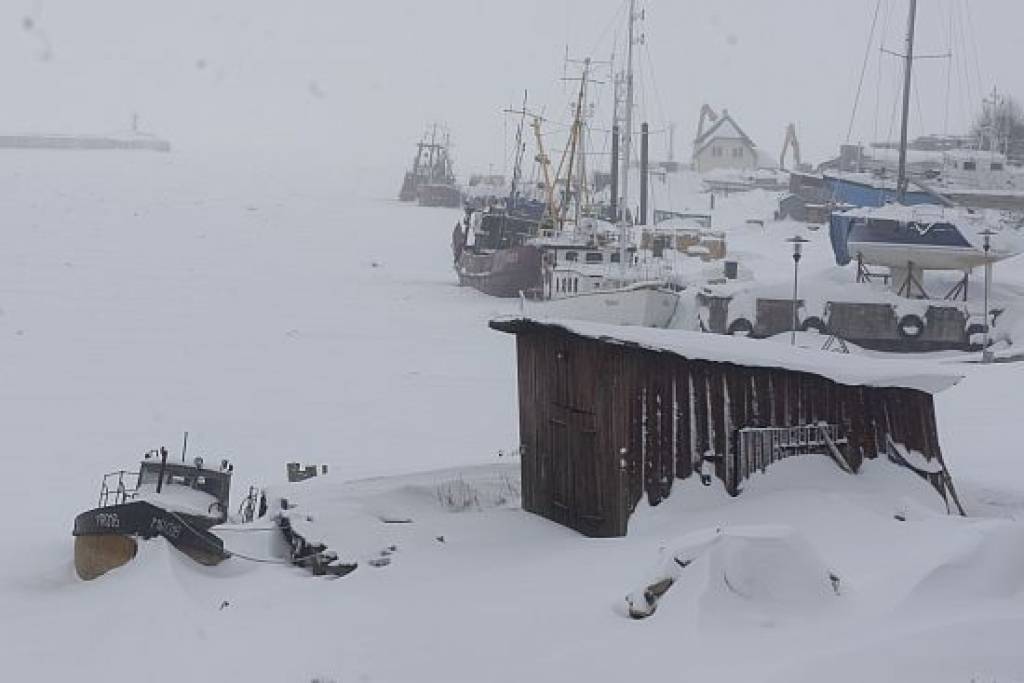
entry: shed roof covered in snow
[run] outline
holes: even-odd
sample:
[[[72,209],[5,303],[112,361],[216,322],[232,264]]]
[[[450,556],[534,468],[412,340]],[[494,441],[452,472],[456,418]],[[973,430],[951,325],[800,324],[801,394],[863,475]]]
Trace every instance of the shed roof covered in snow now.
[[[521,316],[495,318],[490,324],[493,329],[509,333],[527,332],[532,329],[553,329],[611,344],[615,344],[671,354],[683,358],[751,367],[772,368],[813,374],[849,386],[858,386],[906,388],[934,394],[956,385],[964,376],[943,369],[928,361],[877,359],[796,347],[760,340],[679,330],[607,325],[580,321],[540,319]]]

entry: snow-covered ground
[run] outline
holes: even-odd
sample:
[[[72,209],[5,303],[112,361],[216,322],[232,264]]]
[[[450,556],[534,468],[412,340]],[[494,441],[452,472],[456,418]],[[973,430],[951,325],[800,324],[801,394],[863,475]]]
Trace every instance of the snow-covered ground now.
[[[518,305],[457,287],[450,266],[449,237],[459,212],[402,205],[392,200],[400,174],[345,173],[334,163],[263,158],[213,159],[191,154],[5,153],[0,159],[0,416],[4,445],[0,493],[8,505],[0,577],[0,669],[4,680],[75,681],[452,681],[595,680],[1024,682],[1024,524],[1024,470],[1015,440],[1023,366],[954,363],[967,379],[936,398],[943,448],[972,518],[952,518],[923,482],[883,462],[870,462],[856,478],[842,474],[826,458],[795,458],[752,480],[738,500],[693,481],[679,482],[667,504],[638,511],[627,539],[591,540],[519,510],[517,462],[497,455],[517,445],[514,343],[486,327],[489,317],[516,312]],[[197,566],[161,541],[143,544],[137,560],[91,583],[74,578],[70,530],[75,514],[93,505],[102,473],[133,465],[144,450],[165,444],[175,452],[188,429],[191,454],[234,460],[236,498],[248,484],[266,485],[298,504],[295,512],[359,570],[330,581],[287,566],[233,559],[214,569]],[[759,194],[731,197],[716,209],[716,222],[739,222],[757,238],[730,241],[732,252],[757,255],[759,278],[785,280],[789,273],[788,226],[747,227],[746,218],[770,218],[770,204]],[[720,529],[725,538],[692,562],[649,620],[630,621],[623,602],[664,566],[667,556]],[[224,533],[228,547],[271,560],[275,549],[264,531]],[[837,277],[824,231],[818,231],[801,267]],[[286,461],[329,464],[328,477],[284,485]],[[996,268],[1009,284],[1024,280],[1012,261]],[[837,595],[820,575],[824,568],[841,578]],[[390,565],[369,566],[383,551]]]

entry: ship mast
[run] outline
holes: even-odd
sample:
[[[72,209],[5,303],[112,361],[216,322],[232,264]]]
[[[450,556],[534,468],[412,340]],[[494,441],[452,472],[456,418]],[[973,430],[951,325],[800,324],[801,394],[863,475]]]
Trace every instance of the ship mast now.
[[[619,251],[620,269],[624,278],[626,265],[628,233],[626,225],[630,210],[629,193],[629,182],[633,132],[632,125],[634,101],[633,49],[636,41],[635,34],[635,23],[638,16],[636,9],[636,0],[629,0],[627,62],[625,75],[626,95],[623,134],[623,155],[621,189],[622,196],[619,204],[622,217],[618,220],[619,226]]]
[[[527,112],[526,108],[528,92],[524,90],[523,104],[521,111],[521,118],[516,131],[516,147],[514,158],[513,174],[512,178],[508,208],[511,210],[515,207],[518,184],[522,173],[522,163],[525,147],[523,143],[523,130]]]
[[[630,0],[628,23],[627,64],[625,76],[626,96],[624,116],[623,143],[623,153],[624,163],[622,164],[623,174],[621,185],[622,199],[621,203],[624,213],[628,214],[630,205],[629,200],[629,172],[632,149],[632,124],[634,100],[633,49],[635,41],[635,23],[637,16],[635,5],[636,0]]]
[[[906,44],[905,65],[903,89],[903,102],[897,183],[897,200],[902,203],[905,198],[908,182],[906,166],[907,162],[908,129],[912,71],[914,56],[914,46],[917,0],[909,0],[909,12]]]

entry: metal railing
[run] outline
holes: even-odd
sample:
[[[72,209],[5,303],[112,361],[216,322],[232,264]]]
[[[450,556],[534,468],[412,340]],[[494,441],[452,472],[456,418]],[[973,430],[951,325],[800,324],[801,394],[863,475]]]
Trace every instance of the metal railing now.
[[[734,466],[734,479],[736,486],[756,471],[764,472],[768,466],[780,460],[794,455],[818,452],[832,456],[832,450],[838,445],[845,445],[847,441],[841,430],[839,425],[824,423],[786,427],[747,427],[739,430],[739,445]]]
[[[97,507],[103,507],[122,504],[134,498],[137,492],[141,472],[134,472],[123,470],[105,474],[102,481]],[[134,476],[134,485],[129,485]]]

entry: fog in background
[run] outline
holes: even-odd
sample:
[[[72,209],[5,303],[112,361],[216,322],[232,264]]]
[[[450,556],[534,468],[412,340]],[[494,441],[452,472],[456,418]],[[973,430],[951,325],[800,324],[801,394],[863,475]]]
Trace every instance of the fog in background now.
[[[458,174],[503,168],[513,122],[500,110],[518,103],[528,88],[532,105],[555,119],[566,119],[570,84],[563,82],[565,54],[606,59],[623,41],[626,4],[618,0],[518,0],[512,3],[474,0],[381,0],[369,3],[347,0],[5,0],[0,7],[0,132],[110,133],[128,129],[135,113],[142,128],[170,139],[176,151],[201,153],[225,161],[251,154],[389,174],[395,185],[427,123],[441,120],[451,128]],[[845,139],[877,0],[648,0],[642,29],[647,44],[638,51],[639,115],[661,132],[669,120],[678,123],[676,158],[687,159],[701,103],[727,109],[762,149],[777,156],[787,122],[796,122],[807,160],[822,161]],[[953,59],[918,62],[911,134],[966,130],[983,94],[994,86],[1024,97],[1024,72],[1019,68],[1024,6],[1019,0],[920,0],[918,52],[931,55],[953,49]],[[877,37],[869,59],[852,141],[894,137],[899,64],[895,57],[879,58]],[[882,0],[877,26],[887,48],[900,51],[906,19],[905,0]],[[665,135],[653,141],[655,159],[664,157]]]

